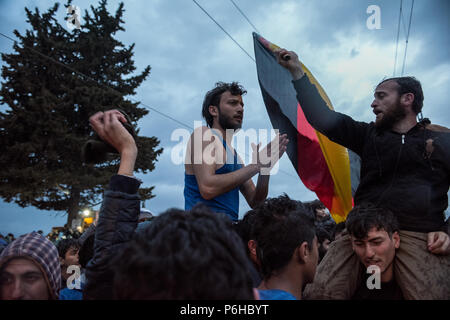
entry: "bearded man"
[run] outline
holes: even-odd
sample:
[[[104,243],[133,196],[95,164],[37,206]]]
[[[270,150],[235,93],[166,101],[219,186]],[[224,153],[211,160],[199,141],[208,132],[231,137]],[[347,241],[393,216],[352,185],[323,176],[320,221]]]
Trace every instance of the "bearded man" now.
[[[448,204],[447,194],[450,183],[450,130],[444,127],[432,125],[428,119],[417,121],[417,116],[422,110],[424,96],[420,82],[413,77],[402,77],[386,79],[376,87],[371,107],[376,117],[375,121],[370,123],[356,121],[347,115],[329,109],[320,97],[317,89],[304,74],[301,64],[295,52],[281,49],[277,52],[278,63],[291,72],[298,100],[309,123],[317,130],[333,141],[357,153],[361,158],[361,173],[360,182],[354,197],[355,205],[370,204],[392,211],[399,222],[401,243],[397,254],[395,267],[399,284],[406,299],[450,299],[450,242],[444,214]],[[318,272],[324,277],[316,277],[315,287],[309,291],[312,298],[347,298],[353,294],[350,260],[357,266],[358,262],[352,251],[349,236],[332,243],[325,259],[319,265]],[[340,266],[349,272],[340,272],[342,283],[334,272]]]
[[[204,203],[213,211],[226,213],[233,221],[237,221],[239,216],[239,190],[242,194],[252,209],[267,198],[270,174],[263,169],[269,169],[275,164],[285,151],[288,141],[286,134],[279,135],[262,150],[253,145],[253,161],[249,165],[245,165],[232,147],[231,142],[233,136],[242,126],[244,111],[244,105],[242,97],[247,91],[236,82],[228,83],[218,82],[213,89],[207,92],[204,99],[202,110],[202,114],[206,121],[207,125],[195,129],[188,142],[185,165],[185,186],[184,190],[185,202],[185,210],[189,210],[196,204],[200,202]],[[259,174],[256,186],[251,179],[255,174]]]

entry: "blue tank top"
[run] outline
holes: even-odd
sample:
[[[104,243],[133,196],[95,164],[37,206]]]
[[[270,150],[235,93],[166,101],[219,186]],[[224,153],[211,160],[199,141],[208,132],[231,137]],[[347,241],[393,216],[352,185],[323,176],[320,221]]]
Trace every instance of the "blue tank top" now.
[[[228,215],[233,221],[237,221],[239,216],[239,186],[210,200],[206,200],[201,196],[195,175],[185,174],[185,186],[184,190],[185,204],[185,210],[189,210],[196,204],[200,202],[206,204],[211,209],[216,212],[222,212]],[[238,163],[237,152],[233,154],[231,150],[227,145],[225,140],[212,130],[212,132],[221,139],[226,152],[226,159],[225,163],[222,167],[215,171],[215,174],[224,174],[235,171],[242,168],[242,164]],[[233,156],[233,163],[231,164],[227,161]]]

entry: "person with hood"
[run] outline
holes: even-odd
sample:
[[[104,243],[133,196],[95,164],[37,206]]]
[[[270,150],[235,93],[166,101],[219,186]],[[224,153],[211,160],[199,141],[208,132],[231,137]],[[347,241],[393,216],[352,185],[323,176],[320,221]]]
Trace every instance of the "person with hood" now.
[[[43,236],[36,232],[31,232],[20,237],[11,243],[4,249],[0,255],[0,300],[57,300],[61,282],[61,272],[58,251],[54,244]]]

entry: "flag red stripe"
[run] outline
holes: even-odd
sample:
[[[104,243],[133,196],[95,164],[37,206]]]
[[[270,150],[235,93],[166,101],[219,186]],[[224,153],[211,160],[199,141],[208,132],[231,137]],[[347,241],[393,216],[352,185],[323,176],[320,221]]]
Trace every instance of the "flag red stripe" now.
[[[315,192],[321,202],[328,208],[332,208],[332,201],[334,194],[334,183],[322,151],[315,131],[307,121],[299,103],[297,106],[297,161],[297,172],[303,183],[307,188]]]

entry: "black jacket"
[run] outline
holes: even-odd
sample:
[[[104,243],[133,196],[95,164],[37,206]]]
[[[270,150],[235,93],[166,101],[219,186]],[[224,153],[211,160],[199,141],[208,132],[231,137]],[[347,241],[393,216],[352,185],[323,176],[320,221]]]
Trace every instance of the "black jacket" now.
[[[346,115],[330,110],[322,100],[315,86],[311,84],[306,76],[293,82],[297,94],[297,98],[309,123],[317,130],[333,141],[357,153],[361,158],[361,166],[360,183],[354,197],[355,205],[367,202],[389,209],[397,216],[401,229],[419,232],[448,231],[444,224],[444,212],[448,205],[447,193],[450,185],[450,132],[447,128],[419,123],[404,135],[388,130],[378,130],[373,123],[358,122]]]
[[[113,272],[111,268],[111,261],[117,254],[121,247],[131,239],[137,226],[140,209],[140,199],[138,193],[138,189],[141,183],[140,181],[134,178],[120,175],[116,175],[111,178],[109,188],[105,193],[95,233],[94,256],[89,262],[86,268],[86,286],[83,292],[83,299],[112,299],[113,277]]]

